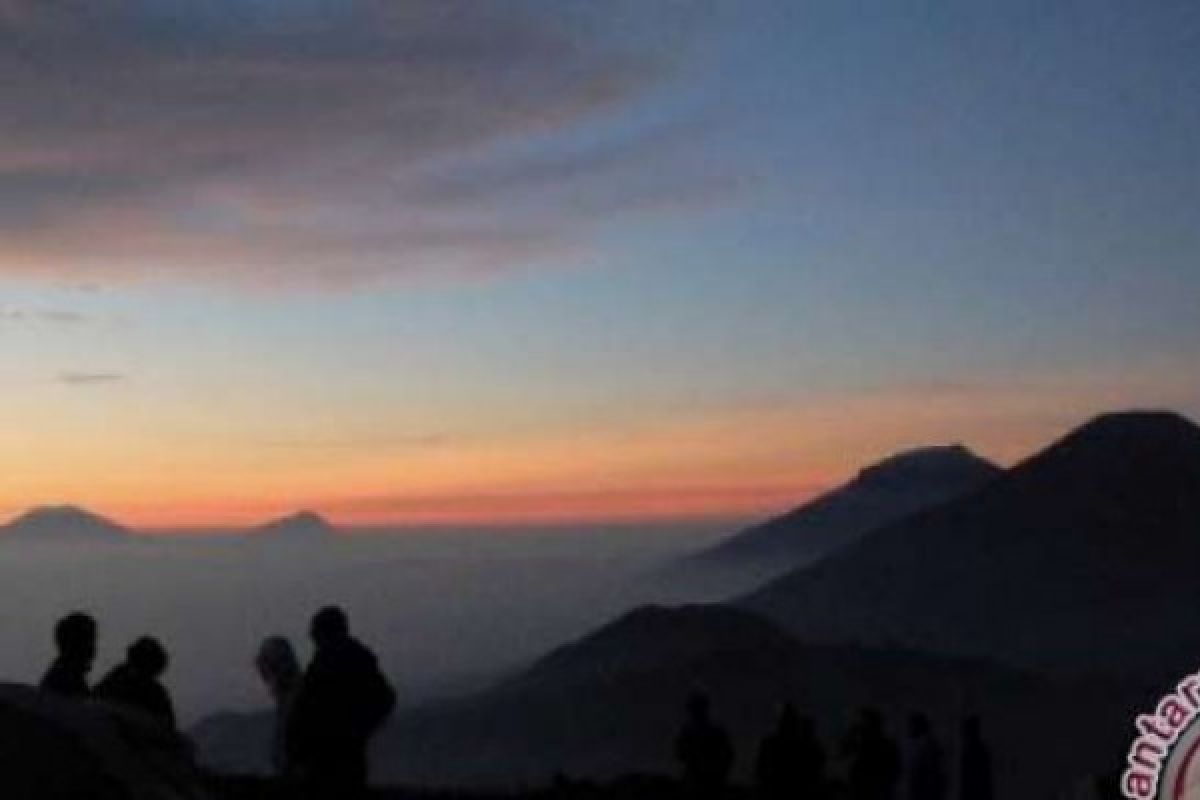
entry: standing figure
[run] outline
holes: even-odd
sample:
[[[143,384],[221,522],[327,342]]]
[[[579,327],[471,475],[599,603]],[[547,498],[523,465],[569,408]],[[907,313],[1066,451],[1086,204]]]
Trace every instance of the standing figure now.
[[[95,688],[95,696],[140,712],[157,721],[171,731],[175,730],[175,713],[169,693],[160,681],[167,668],[169,661],[167,652],[157,639],[144,635],[127,648],[126,660],[110,671]]]
[[[366,751],[370,738],[388,717],[395,706],[395,692],[381,672],[374,654],[350,635],[348,619],[339,607],[325,607],[315,614],[310,627],[315,653],[301,681],[289,714],[286,737],[287,759],[300,770],[309,797],[348,800],[359,797],[365,792],[368,768]]]
[[[994,800],[994,780],[991,755],[988,747],[982,738],[980,718],[976,716],[970,716],[964,720],[962,728],[961,755],[959,781],[959,792],[960,800]]]
[[[789,704],[784,707],[775,730],[762,741],[756,765],[756,780],[761,795],[767,799],[813,800],[822,796],[825,788],[825,754],[810,718],[799,715],[793,705]]]
[[[96,652],[97,626],[95,619],[84,612],[72,612],[59,620],[54,627],[54,638],[58,654],[42,678],[38,687],[44,691],[71,698],[86,698],[90,693],[87,677],[92,668]]]
[[[849,759],[847,779],[850,800],[893,800],[900,775],[900,759],[897,746],[886,734],[880,712],[874,709],[863,709],[843,744],[843,752]]]
[[[300,685],[301,673],[299,662],[289,641],[284,636],[270,636],[263,641],[256,656],[255,666],[273,699],[276,712],[272,741],[271,760],[277,775],[288,778],[293,772],[287,754],[285,738],[291,708]]]
[[[933,732],[929,719],[923,714],[918,713],[911,716],[909,720],[909,734],[911,751],[908,776],[908,800],[947,800],[947,783],[944,756],[942,749]]]
[[[705,694],[696,691],[689,698],[687,704],[687,718],[676,740],[675,753],[682,767],[686,788],[692,796],[708,798],[722,796],[733,765],[734,753],[728,734],[725,729],[711,719],[709,701]]]

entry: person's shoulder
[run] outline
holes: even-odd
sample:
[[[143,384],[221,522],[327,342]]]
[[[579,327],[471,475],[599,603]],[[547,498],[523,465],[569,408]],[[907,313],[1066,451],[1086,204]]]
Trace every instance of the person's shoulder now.
[[[371,649],[359,639],[350,636],[346,641],[347,648],[355,653],[360,657],[375,659],[375,655]]]
[[[337,673],[360,666],[369,658],[373,661],[374,657],[366,647],[353,638],[348,639],[319,648],[315,651],[303,678],[302,682],[311,680],[316,676],[320,676],[326,673]]]
[[[372,650],[356,638],[349,638],[345,643],[344,657],[349,661],[353,662],[357,666],[369,669],[378,669],[378,659]]]
[[[38,685],[43,688],[55,688],[61,681],[64,675],[64,668],[60,661],[56,660],[45,670]]]
[[[128,669],[126,664],[119,664],[107,672],[101,680],[96,685],[96,692],[102,694],[105,692],[124,687],[128,682]]]

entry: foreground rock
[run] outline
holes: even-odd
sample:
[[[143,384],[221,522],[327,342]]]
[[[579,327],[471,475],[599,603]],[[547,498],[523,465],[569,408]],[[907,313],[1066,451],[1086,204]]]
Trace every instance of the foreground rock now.
[[[47,695],[27,686],[0,683],[0,752],[4,768],[0,796],[30,800],[60,800],[64,798],[87,798],[91,800],[210,800],[199,771],[191,764],[186,742],[134,714],[99,703],[71,701]]]

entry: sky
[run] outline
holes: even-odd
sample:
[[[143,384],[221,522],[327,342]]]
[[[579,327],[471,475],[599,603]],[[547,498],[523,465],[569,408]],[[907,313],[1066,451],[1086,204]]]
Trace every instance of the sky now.
[[[791,506],[900,448],[958,441],[1008,465],[1102,410],[1163,406],[1200,417],[1200,7],[1192,2],[675,2],[287,0],[0,0],[0,377],[6,420],[0,428],[0,514],[69,501],[147,527],[237,525],[306,507],[346,524],[460,524],[751,518]]]

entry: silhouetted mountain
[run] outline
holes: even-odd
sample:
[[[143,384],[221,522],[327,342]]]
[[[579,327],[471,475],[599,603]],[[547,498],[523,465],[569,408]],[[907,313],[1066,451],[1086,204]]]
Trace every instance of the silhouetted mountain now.
[[[928,447],[903,452],[864,469],[851,481],[787,513],[737,534],[695,557],[697,563],[722,565],[757,563],[778,573],[815,560],[843,547],[876,528],[976,489],[1002,473],[1001,469],[960,445]]]
[[[131,533],[128,529],[106,518],[81,508],[70,506],[48,506],[33,509],[14,519],[0,529],[0,541],[76,542],[124,541]]]
[[[594,633],[548,654],[525,671],[489,690],[459,700],[401,711],[376,744],[376,772],[382,781],[449,786],[515,786],[544,784],[558,770],[577,777],[602,779],[633,772],[677,773],[671,749],[687,694],[696,687],[710,692],[717,717],[728,726],[738,751],[737,776],[745,781],[759,737],[772,727],[782,702],[792,700],[817,719],[827,745],[832,748],[858,706],[874,705],[888,713],[892,735],[900,736],[902,718],[916,708],[930,713],[948,745],[960,715],[969,709],[983,713],[988,735],[1011,768],[1002,772],[1003,797],[1041,797],[1029,789],[1061,786],[1079,775],[1102,770],[1128,737],[1129,710],[1144,698],[1111,685],[1059,684],[982,663],[903,652],[837,646],[807,647],[756,615],[724,605],[677,608],[645,607],[629,613]],[[230,768],[249,751],[265,752],[269,718],[225,717],[192,730],[203,759]],[[1053,727],[1030,728],[1030,719],[1072,720],[1070,737]]]
[[[1200,645],[1200,629],[1193,620],[1200,594],[1200,428],[1175,413],[1130,412],[1099,417],[968,496],[886,526],[825,561],[795,571],[740,600],[742,606],[762,612],[809,640],[898,644],[930,651],[991,657],[1043,669],[1101,671],[1155,681],[1172,679],[1193,668]]]
[[[301,511],[268,522],[252,530],[251,535],[258,537],[283,538],[301,540],[320,540],[337,535],[337,529],[320,515],[311,511]]]

